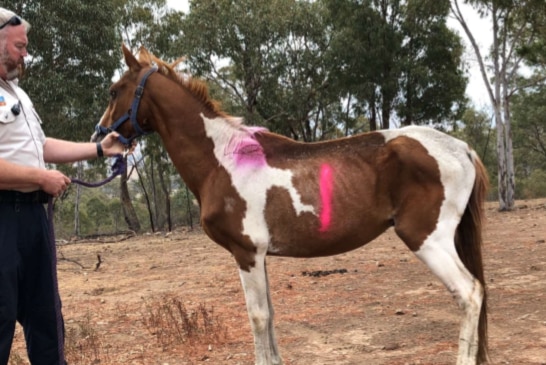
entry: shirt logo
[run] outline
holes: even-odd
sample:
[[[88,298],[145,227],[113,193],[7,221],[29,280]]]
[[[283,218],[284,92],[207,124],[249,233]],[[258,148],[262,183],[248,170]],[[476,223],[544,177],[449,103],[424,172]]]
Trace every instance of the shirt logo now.
[[[3,106],[7,105],[6,104],[6,102],[3,96],[1,94],[0,96],[0,107]]]

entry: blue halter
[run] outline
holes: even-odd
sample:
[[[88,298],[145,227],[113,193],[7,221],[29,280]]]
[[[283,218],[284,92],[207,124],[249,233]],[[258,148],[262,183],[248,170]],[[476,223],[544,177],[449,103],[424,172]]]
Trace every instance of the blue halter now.
[[[140,126],[137,120],[137,115],[139,106],[146,82],[150,75],[158,70],[157,67],[153,67],[149,70],[148,70],[141,80],[140,83],[135,91],[135,95],[133,101],[129,110],[109,127],[105,127],[98,124],[96,125],[95,130],[99,135],[105,135],[118,129],[122,124],[129,120],[131,122],[132,126],[136,133],[134,136],[127,138],[119,134],[119,141],[127,146],[129,146],[134,139],[152,132],[145,132]]]

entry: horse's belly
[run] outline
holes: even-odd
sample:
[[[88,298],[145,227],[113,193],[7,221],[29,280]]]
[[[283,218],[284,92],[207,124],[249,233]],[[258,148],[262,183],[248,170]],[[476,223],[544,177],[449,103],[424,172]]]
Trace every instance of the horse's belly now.
[[[360,224],[353,223],[345,227],[333,226],[331,230],[325,231],[321,230],[320,224],[316,222],[316,217],[314,223],[302,224],[299,219],[270,227],[270,241],[268,249],[268,254],[277,256],[300,257],[313,257],[334,255],[346,252],[362,246],[374,239],[390,227],[390,223],[386,221],[381,222],[377,221],[360,222]]]

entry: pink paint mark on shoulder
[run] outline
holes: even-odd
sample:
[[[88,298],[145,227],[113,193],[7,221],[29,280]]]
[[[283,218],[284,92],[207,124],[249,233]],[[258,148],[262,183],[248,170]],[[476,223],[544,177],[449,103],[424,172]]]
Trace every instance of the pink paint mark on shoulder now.
[[[262,166],[266,164],[265,156],[261,145],[255,138],[255,134],[260,132],[267,131],[267,129],[260,127],[245,127],[244,132],[233,137],[229,144],[227,151],[230,154],[234,155],[235,162],[238,167],[244,166],[257,167]]]
[[[333,171],[332,167],[328,164],[322,164],[320,170],[320,178],[319,182],[320,186],[321,209],[320,216],[320,221],[321,225],[319,231],[324,232],[328,231],[331,225],[332,215],[333,182]]]

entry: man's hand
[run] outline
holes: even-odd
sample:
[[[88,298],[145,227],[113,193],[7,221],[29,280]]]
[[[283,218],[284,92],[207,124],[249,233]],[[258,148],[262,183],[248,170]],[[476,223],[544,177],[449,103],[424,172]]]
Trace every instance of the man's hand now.
[[[119,134],[116,132],[112,132],[105,136],[103,140],[100,142],[105,156],[110,157],[120,154],[124,153],[127,147],[119,141]],[[128,153],[132,153],[135,147],[135,142],[129,148]]]
[[[71,182],[70,178],[69,178],[59,171],[55,170],[42,170],[41,175],[42,173],[40,188],[47,193],[55,197],[58,197],[67,189]]]

